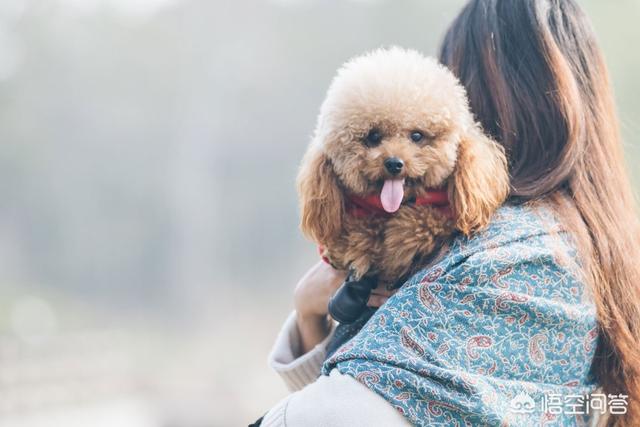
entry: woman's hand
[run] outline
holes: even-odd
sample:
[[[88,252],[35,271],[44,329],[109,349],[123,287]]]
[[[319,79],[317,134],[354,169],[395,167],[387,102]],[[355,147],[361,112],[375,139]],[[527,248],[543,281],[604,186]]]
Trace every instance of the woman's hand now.
[[[298,283],[294,292],[294,304],[297,314],[297,324],[301,339],[301,354],[305,354],[327,337],[330,331],[330,320],[328,316],[328,303],[331,297],[346,279],[346,272],[336,270],[323,261],[319,261],[306,273]]]
[[[368,306],[377,308],[384,304],[390,296],[396,293],[398,289],[389,290],[383,285],[379,284],[375,289],[373,289],[368,301]]]
[[[346,272],[340,271],[335,269],[323,261],[319,261],[306,273],[298,283],[294,292],[294,305],[299,318],[311,319],[326,318],[328,311],[328,303],[330,299],[344,281],[346,277]]]
[[[331,320],[328,315],[328,304],[330,299],[343,283],[346,277],[346,272],[336,270],[325,262],[319,261],[306,273],[298,283],[294,292],[294,304],[297,314],[297,324],[301,339],[301,354],[307,353],[328,336],[331,329]],[[368,303],[372,307],[379,307],[396,291],[388,291],[384,286],[378,286],[372,293]]]

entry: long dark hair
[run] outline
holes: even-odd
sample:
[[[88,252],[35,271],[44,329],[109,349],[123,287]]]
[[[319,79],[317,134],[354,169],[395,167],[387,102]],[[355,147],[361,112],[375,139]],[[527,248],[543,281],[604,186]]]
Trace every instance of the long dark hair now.
[[[576,235],[586,281],[589,285],[596,305],[600,331],[598,348],[593,368],[605,393],[629,395],[628,413],[623,416],[611,416],[602,423],[619,426],[640,426],[640,229],[634,197],[624,163],[622,146],[608,73],[589,20],[574,0],[471,0],[449,28],[442,46],[440,58],[460,79],[467,90],[473,112],[486,130],[504,146],[509,158],[512,196],[521,200],[544,199],[553,202],[565,226]]]

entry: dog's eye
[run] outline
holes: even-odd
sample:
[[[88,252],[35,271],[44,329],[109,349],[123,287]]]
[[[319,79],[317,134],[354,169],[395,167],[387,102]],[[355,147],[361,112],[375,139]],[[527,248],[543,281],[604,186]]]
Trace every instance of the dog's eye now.
[[[368,146],[373,146],[377,145],[381,142],[382,138],[382,134],[379,130],[374,128],[375,129],[370,130],[366,136],[365,139],[365,144]]]
[[[410,135],[411,140],[414,142],[420,142],[424,139],[424,135],[422,132],[418,131],[413,131]]]

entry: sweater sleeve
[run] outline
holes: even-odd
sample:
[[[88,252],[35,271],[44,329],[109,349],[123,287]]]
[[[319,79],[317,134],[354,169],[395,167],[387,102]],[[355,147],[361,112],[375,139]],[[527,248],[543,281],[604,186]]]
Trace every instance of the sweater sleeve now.
[[[297,312],[293,311],[288,317],[279,333],[268,359],[269,366],[280,375],[289,390],[293,392],[302,389],[307,385],[314,382],[320,374],[321,368],[326,356],[326,349],[327,345],[335,331],[335,323],[332,324],[330,334],[320,343],[313,349],[305,354],[301,354],[301,340],[296,321]]]
[[[406,427],[410,426],[407,420],[386,401],[381,397],[364,386],[351,377],[334,370],[329,375],[320,377],[311,384],[299,391],[289,395],[268,412],[263,419],[261,427],[323,427],[327,426],[338,427]]]

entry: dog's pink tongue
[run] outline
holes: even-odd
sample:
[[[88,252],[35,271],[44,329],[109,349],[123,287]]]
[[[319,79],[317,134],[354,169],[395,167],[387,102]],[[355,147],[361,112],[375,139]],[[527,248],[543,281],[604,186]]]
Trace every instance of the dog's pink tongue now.
[[[404,186],[404,179],[387,179],[384,183],[380,196],[380,199],[382,206],[386,212],[392,213],[397,211],[401,205],[404,193],[403,184]]]

